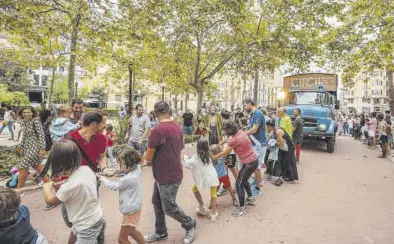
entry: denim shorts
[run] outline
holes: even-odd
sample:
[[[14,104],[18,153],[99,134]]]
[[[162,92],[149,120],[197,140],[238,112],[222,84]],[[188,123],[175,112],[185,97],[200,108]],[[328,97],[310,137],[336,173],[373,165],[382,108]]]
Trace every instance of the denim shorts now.
[[[81,231],[77,231],[74,229],[72,229],[73,233],[77,236],[77,239],[76,244],[104,244],[105,242],[105,235],[106,223],[104,219],[103,218],[91,227]]]
[[[258,165],[257,169],[260,169],[262,167],[266,151],[267,147],[266,145],[256,146],[257,145],[253,146],[253,148],[257,154],[258,156]]]

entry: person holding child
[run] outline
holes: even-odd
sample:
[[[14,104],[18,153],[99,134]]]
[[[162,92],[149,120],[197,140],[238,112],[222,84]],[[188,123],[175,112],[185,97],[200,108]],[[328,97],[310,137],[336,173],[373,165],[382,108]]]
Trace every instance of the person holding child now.
[[[110,189],[115,191],[119,191],[119,207],[120,211],[123,215],[118,241],[121,244],[130,244],[128,237],[130,236],[139,244],[144,244],[146,243],[140,231],[136,229],[139,225],[141,216],[142,200],[142,172],[140,164],[141,162],[141,158],[138,152],[134,149],[130,147],[126,147],[118,153],[118,157],[117,158],[120,165],[120,169],[126,174],[120,178],[118,182],[114,182],[109,180],[103,176],[97,175],[103,184]]]
[[[205,207],[199,190],[206,188],[210,188],[211,204],[211,212],[209,215],[212,222],[216,221],[218,217],[217,209],[217,198],[216,194],[219,183],[216,171],[212,163],[211,157],[209,151],[208,140],[204,138],[200,138],[197,142],[197,154],[189,159],[185,154],[184,166],[189,169],[191,169],[194,182],[195,183],[192,188],[194,194],[199,204],[199,206],[197,210],[197,214],[204,216],[208,215],[208,212]]]
[[[29,209],[25,206],[21,204],[21,200],[19,194],[11,189],[4,187],[0,187],[0,243],[15,244],[48,244],[48,242],[44,236],[38,232],[31,226],[30,221],[30,214]]]

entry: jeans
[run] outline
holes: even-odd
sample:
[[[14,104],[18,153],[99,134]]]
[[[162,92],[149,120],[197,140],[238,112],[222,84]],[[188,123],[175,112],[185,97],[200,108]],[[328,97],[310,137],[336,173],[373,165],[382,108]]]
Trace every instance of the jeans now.
[[[8,123],[5,127],[2,123],[0,126],[0,133],[1,135],[4,129],[5,128],[7,127],[10,134],[12,140],[14,140],[14,121],[8,121]]]
[[[109,163],[110,165],[114,165],[116,163],[113,156],[113,147],[107,147],[106,149],[108,157],[109,157]]]
[[[130,141],[127,143],[129,144],[127,145],[132,147],[139,152],[141,156],[145,153],[147,147],[147,143],[146,141],[142,142],[142,144],[137,143],[139,142],[134,142]]]
[[[257,168],[258,164],[258,159],[254,161],[254,162],[246,164],[242,164],[242,167],[239,173],[238,177],[236,181],[236,187],[239,199],[240,208],[244,206],[245,198],[245,190],[247,194],[250,198],[252,195],[250,185],[248,181],[252,174]]]
[[[192,135],[192,126],[183,126],[183,133],[186,135]]]
[[[195,227],[196,221],[185,214],[183,210],[177,205],[176,200],[178,190],[181,182],[173,184],[165,185],[159,185],[156,181],[154,184],[154,189],[152,198],[152,202],[154,206],[155,216],[155,230],[156,234],[162,235],[167,234],[167,229],[166,225],[165,216],[166,215],[174,219],[180,223],[184,229],[189,230]]]
[[[104,244],[105,242],[105,235],[106,223],[104,219],[102,219],[99,221],[91,227],[87,229],[77,232],[72,231],[76,234],[77,238],[76,244]]]

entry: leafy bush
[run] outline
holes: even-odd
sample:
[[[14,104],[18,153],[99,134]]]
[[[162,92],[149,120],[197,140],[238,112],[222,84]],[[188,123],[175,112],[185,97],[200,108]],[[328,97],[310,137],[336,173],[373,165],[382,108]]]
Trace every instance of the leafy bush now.
[[[117,109],[110,109],[105,108],[101,109],[101,110],[107,113],[110,118],[117,118],[119,115],[119,110]],[[85,108],[86,112],[92,112],[96,110],[96,108]]]
[[[200,135],[184,135],[185,144],[189,143],[193,143],[197,141],[200,137]]]
[[[16,165],[20,157],[18,156],[16,148],[18,147],[16,146],[0,146],[0,175],[7,175],[11,169],[13,167]]]

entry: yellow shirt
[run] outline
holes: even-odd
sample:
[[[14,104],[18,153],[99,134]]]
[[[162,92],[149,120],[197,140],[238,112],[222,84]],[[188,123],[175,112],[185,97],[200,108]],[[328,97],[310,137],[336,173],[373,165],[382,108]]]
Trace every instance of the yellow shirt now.
[[[292,126],[292,123],[290,118],[287,114],[286,116],[280,119],[280,127],[281,127],[287,132],[291,139],[293,130]]]

